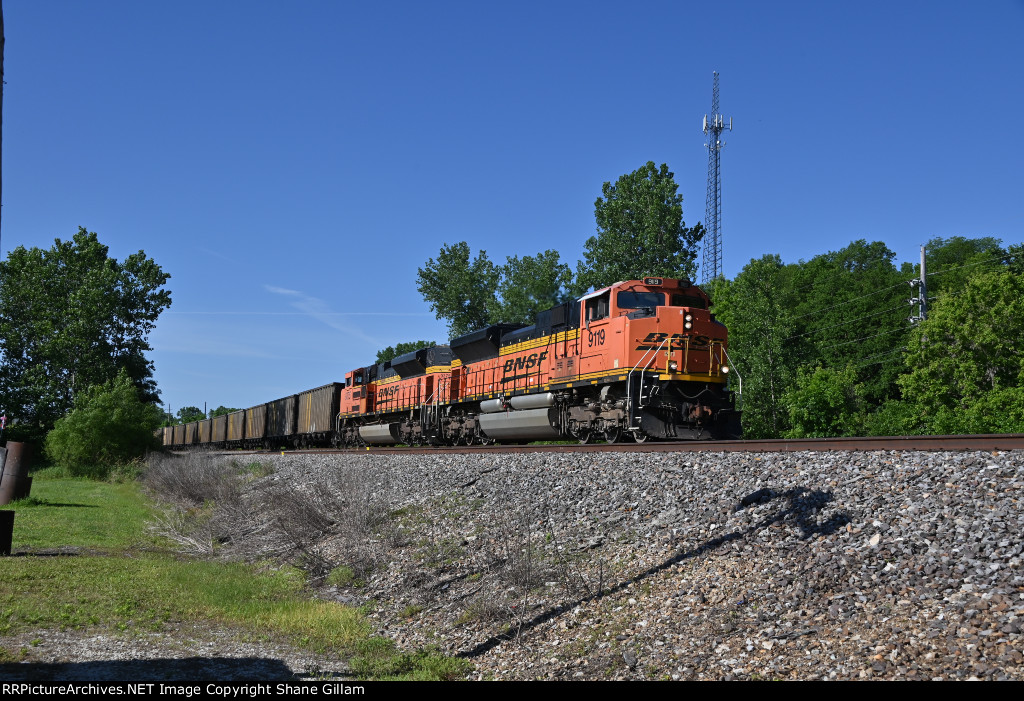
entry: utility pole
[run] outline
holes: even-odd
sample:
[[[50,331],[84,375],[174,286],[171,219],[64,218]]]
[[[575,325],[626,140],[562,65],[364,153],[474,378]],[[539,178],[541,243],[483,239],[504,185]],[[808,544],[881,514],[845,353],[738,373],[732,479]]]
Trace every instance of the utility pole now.
[[[711,116],[705,115],[703,122],[703,132],[710,138],[705,145],[709,153],[704,243],[701,270],[702,274],[701,281],[705,284],[724,274],[722,263],[721,216],[720,150],[724,144],[720,139],[723,129],[732,130],[732,117],[726,128],[724,118],[719,112],[719,74],[714,71],[712,110]]]
[[[2,114],[4,77],[3,62],[5,43],[3,16],[2,0],[0,0],[0,169],[2,169]],[[2,175],[0,175],[0,216],[2,216]],[[2,256],[2,247],[0,247],[0,256]]]
[[[913,325],[927,319],[927,309],[926,270],[926,265],[925,261],[926,253],[925,246],[920,246],[920,278],[908,281],[912,288],[916,288],[916,296],[908,300],[912,307],[917,306],[917,314],[908,318]]]

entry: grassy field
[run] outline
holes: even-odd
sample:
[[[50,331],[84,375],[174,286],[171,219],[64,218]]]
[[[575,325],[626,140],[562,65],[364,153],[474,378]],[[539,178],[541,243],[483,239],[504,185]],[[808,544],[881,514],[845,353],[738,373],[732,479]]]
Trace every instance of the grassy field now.
[[[207,620],[251,629],[256,634],[276,634],[297,645],[320,651],[333,651],[351,659],[354,672],[365,678],[452,679],[462,677],[468,666],[464,661],[447,658],[428,650],[400,654],[389,641],[373,637],[361,610],[308,597],[301,571],[267,562],[259,566],[184,558],[148,533],[147,522],[153,510],[135,483],[116,484],[78,479],[47,479],[36,476],[30,498],[3,508],[16,510],[13,549],[28,556],[0,558],[0,636],[44,628],[100,628],[127,631],[159,630],[168,621]]]

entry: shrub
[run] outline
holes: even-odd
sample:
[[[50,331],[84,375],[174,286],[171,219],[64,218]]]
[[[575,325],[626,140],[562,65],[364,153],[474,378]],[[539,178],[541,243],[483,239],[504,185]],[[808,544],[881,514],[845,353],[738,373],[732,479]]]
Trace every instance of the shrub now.
[[[160,412],[155,405],[142,402],[136,388],[123,369],[115,379],[89,389],[76,397],[73,410],[65,417],[57,421],[55,427],[46,435],[45,452],[48,458],[74,475],[103,476],[108,472],[97,468],[124,464],[141,457],[159,445],[154,433],[160,422]]]
[[[864,420],[864,436],[898,436],[921,435],[928,433],[930,429],[927,417],[921,407],[911,402],[904,400],[888,400],[867,414]]]
[[[849,435],[859,435],[861,418],[864,402],[863,387],[857,384],[855,369],[849,366],[843,369],[819,367],[812,370],[800,368],[796,382],[785,394],[785,400],[789,406],[790,420],[793,428],[784,434],[790,438],[819,437],[831,437]]]

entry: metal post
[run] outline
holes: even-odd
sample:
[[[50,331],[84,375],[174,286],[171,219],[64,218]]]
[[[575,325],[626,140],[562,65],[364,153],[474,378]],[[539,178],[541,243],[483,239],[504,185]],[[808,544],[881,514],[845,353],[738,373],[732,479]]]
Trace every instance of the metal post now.
[[[12,551],[13,533],[13,528],[15,516],[15,512],[11,510],[2,510],[0,513],[0,555],[10,556]]]
[[[7,445],[7,453],[2,478],[0,478],[0,505],[8,504],[13,501],[29,496],[31,484],[31,479],[28,475],[28,469],[30,461],[30,446],[24,443],[9,441]]]
[[[926,282],[926,251],[924,246],[920,246],[920,253],[920,318],[923,322],[926,318],[927,299]]]

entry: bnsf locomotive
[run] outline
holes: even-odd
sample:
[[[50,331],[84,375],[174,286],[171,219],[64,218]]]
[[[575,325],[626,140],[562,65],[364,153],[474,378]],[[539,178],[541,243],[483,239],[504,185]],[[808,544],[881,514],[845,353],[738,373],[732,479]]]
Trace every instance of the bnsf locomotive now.
[[[688,280],[649,278],[618,283],[538,314],[534,325],[497,324],[451,340],[450,344],[415,350],[382,364],[352,370],[339,382],[221,417],[163,429],[165,446],[207,445],[224,447],[409,444],[447,445],[575,438],[584,443],[594,440],[701,439],[739,438],[740,418],[728,385],[727,329],[710,314],[708,296]]]

